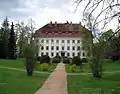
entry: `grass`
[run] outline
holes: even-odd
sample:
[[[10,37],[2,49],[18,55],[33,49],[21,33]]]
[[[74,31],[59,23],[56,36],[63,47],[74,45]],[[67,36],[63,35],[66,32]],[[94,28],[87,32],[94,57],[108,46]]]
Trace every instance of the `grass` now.
[[[16,68],[25,69],[25,62],[24,64],[25,60],[26,59],[18,59],[14,60],[4,59],[0,59],[0,66],[7,67]],[[52,72],[54,70],[56,66],[56,64],[51,64],[49,70],[48,68],[48,72]],[[41,71],[41,70],[39,66],[40,66],[39,62],[37,62],[36,65],[35,70],[37,71]]]
[[[113,74],[107,75],[108,74],[104,75],[102,79],[96,79],[92,77],[89,75],[69,75],[67,76],[68,86],[68,94],[120,94],[120,74]]]
[[[48,74],[36,74],[34,73],[32,77],[30,77],[26,76],[26,72],[22,72],[13,70],[4,70],[0,69],[0,94],[34,94],[42,85],[48,76]]]
[[[103,71],[107,71],[111,72],[116,71],[120,71],[120,61],[118,62],[104,62],[103,65]],[[90,67],[88,63],[84,63],[86,64],[83,64],[83,72],[86,73],[91,72],[91,71]],[[66,69],[67,73],[71,73],[70,68],[69,69],[70,65],[68,64],[66,64]],[[81,73],[80,67],[78,66],[77,65],[75,73]]]

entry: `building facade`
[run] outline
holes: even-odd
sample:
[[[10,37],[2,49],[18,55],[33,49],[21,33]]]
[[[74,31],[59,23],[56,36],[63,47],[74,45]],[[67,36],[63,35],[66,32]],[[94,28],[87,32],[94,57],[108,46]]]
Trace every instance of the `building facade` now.
[[[84,58],[86,57],[86,53],[83,47],[82,46],[82,37],[80,33],[79,26],[80,28],[81,24],[66,23],[59,23],[59,25],[56,21],[55,23],[50,22],[50,23],[37,30],[34,35],[36,44],[40,45],[39,46],[39,49],[38,56],[47,55],[48,55],[52,58],[56,56],[56,55],[63,56],[67,56],[71,58],[75,56],[81,56],[79,57]]]

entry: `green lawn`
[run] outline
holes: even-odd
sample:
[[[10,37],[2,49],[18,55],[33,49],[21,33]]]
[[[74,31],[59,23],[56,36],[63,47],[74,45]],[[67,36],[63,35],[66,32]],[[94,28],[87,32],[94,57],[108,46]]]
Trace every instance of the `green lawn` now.
[[[92,75],[70,75],[66,76],[69,78],[67,78],[68,84],[68,94],[120,94],[120,74],[115,74],[107,75],[108,74],[104,75],[102,79],[96,79],[92,77],[90,76]]]
[[[108,62],[109,63],[105,62],[103,64],[103,71],[107,71],[111,72],[116,71],[120,71],[120,61],[118,62],[110,62],[112,63]],[[87,64],[83,64],[83,72],[86,73],[91,72],[91,70],[89,64],[85,63]],[[66,69],[67,73],[71,73],[70,69],[70,65],[68,64],[66,64]],[[76,73],[81,73],[80,67],[78,65],[75,72]]]
[[[24,64],[25,60],[26,59],[18,59],[14,60],[4,59],[0,59],[0,66],[9,67],[16,68],[25,69],[25,62]],[[51,72],[55,69],[56,65],[57,64],[51,64],[49,69],[48,72]],[[35,70],[38,71],[42,71],[40,69],[40,65],[38,61],[36,64]]]
[[[48,76],[48,74],[36,74],[34,73],[32,77],[30,77],[26,76],[26,72],[22,72],[13,70],[4,70],[0,69],[0,94],[34,94],[42,85]]]

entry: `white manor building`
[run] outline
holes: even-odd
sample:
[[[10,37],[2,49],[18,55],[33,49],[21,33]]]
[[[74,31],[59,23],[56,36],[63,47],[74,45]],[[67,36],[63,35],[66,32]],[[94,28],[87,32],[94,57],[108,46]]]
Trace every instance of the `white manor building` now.
[[[80,24],[73,24],[72,22],[70,23],[66,22],[68,23],[59,23],[55,22],[55,23],[50,22],[50,23],[44,26],[36,31],[34,36],[35,38],[36,43],[38,44],[40,48],[39,49],[38,56],[45,55],[49,55],[51,58],[57,56],[55,55],[63,56],[67,56],[71,58],[75,56],[80,56],[81,58],[85,58],[86,56],[86,52],[85,52],[83,47],[82,46],[82,37],[80,33],[80,28],[81,26],[84,27]]]

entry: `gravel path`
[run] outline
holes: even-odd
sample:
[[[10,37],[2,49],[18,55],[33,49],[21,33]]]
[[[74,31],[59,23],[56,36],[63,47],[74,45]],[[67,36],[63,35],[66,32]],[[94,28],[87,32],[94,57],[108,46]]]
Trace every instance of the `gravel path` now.
[[[67,91],[67,80],[66,76],[65,65],[63,63],[59,63],[56,68],[51,74],[48,78],[43,85],[35,94],[68,94]]]

